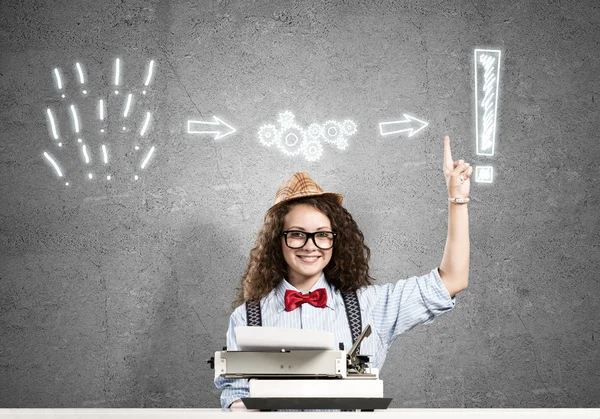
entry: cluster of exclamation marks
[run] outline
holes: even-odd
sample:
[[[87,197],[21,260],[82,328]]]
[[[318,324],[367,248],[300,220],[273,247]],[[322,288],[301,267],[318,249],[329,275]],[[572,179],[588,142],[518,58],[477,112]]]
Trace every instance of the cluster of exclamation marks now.
[[[146,65],[143,85],[125,87],[123,83],[123,61],[117,57],[114,61],[109,89],[103,88],[96,94],[90,86],[88,75],[80,62],[76,62],[74,68],[76,83],[67,89],[66,77],[60,68],[54,68],[52,73],[56,90],[63,101],[79,94],[82,98],[81,106],[71,103],[54,109],[49,106],[46,111],[49,132],[56,150],[43,152],[44,157],[52,167],[57,176],[68,186],[82,176],[89,181],[100,179],[111,181],[120,176],[124,179],[139,180],[139,173],[147,168],[155,152],[155,145],[148,144],[147,137],[151,125],[152,115],[151,110],[141,109],[148,100],[138,100],[148,94],[155,72],[155,60],[150,60]],[[124,178],[120,169],[115,163],[119,160],[111,148],[120,149],[116,140],[117,131],[126,134],[125,145],[125,154],[138,155],[133,172]],[[74,155],[72,145],[77,148],[77,155],[85,170],[74,170],[72,175],[65,171],[66,164],[61,163],[60,158],[71,159]],[[118,115],[109,114],[109,108],[118,103],[122,104]],[[132,121],[136,104],[140,107],[135,114],[137,121]],[[64,128],[64,124],[70,125],[70,129]],[[82,114],[88,117],[82,119]]]

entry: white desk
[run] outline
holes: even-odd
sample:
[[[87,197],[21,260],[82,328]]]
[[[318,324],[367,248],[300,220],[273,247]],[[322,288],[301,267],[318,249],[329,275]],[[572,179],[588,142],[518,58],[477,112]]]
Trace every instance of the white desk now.
[[[314,418],[327,416],[333,418],[359,418],[415,419],[419,418],[436,419],[492,418],[527,419],[600,419],[600,409],[392,409],[369,412],[264,412],[240,410],[200,409],[119,409],[112,408],[100,409],[22,409],[0,409],[0,418],[13,418],[18,419],[31,418],[54,419],[108,419],[119,418],[182,419],[255,419],[266,418],[273,419]]]

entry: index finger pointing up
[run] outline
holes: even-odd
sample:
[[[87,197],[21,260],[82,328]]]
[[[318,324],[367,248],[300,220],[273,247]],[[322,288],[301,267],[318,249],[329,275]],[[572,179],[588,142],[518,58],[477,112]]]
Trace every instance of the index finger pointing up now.
[[[451,153],[450,143],[450,139],[448,135],[444,136],[444,165],[452,170],[453,168],[453,161]]]

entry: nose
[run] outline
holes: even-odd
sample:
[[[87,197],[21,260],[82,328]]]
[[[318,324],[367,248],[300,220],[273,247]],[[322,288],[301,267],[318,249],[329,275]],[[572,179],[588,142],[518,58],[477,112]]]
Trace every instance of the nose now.
[[[315,240],[314,238],[315,236],[314,235],[310,237],[302,248],[304,250],[309,251],[313,251],[317,250],[318,252],[319,248],[316,245],[314,241]]]

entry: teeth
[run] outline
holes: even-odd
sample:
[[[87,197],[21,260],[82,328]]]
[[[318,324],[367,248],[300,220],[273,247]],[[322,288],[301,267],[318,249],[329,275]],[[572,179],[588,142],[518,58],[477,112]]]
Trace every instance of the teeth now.
[[[305,257],[299,256],[301,259],[312,262],[313,261],[317,260],[317,257]]]

